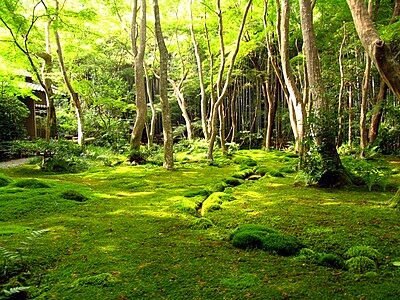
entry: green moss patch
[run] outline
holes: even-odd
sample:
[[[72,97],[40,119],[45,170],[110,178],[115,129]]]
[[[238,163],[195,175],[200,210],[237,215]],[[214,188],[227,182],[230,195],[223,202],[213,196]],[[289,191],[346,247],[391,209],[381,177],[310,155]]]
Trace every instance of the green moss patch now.
[[[87,197],[79,192],[74,190],[67,190],[61,193],[61,197],[68,200],[71,200],[79,202],[83,202],[88,200],[88,197]]]
[[[10,184],[13,181],[10,178],[2,174],[0,174],[0,187],[6,186]]]
[[[115,281],[115,280],[112,274],[108,273],[103,273],[96,275],[78,279],[74,282],[73,286],[77,287],[94,286],[100,286],[102,287],[106,286]]]
[[[198,218],[194,219],[190,227],[191,229],[200,230],[204,230],[212,227],[215,226],[213,222],[210,219],[206,218],[202,217],[204,218]]]
[[[28,178],[30,179],[20,179],[14,182],[13,184],[15,187],[31,189],[47,188],[51,188],[51,185],[48,183],[44,181],[38,179],[32,178]]]
[[[251,224],[249,225],[244,225],[235,230],[230,236],[232,243],[235,247],[247,250],[248,249],[261,249],[265,251],[285,256],[289,256],[297,254],[304,245],[295,238],[291,236],[281,233],[275,230],[262,225]]]

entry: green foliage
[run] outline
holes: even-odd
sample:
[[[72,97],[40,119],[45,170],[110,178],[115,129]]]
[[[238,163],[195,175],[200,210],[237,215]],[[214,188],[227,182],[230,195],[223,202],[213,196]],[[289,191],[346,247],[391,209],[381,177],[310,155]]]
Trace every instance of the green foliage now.
[[[320,254],[317,261],[317,265],[339,269],[344,269],[345,267],[345,263],[344,261],[339,255],[330,253],[323,253],[321,254]]]
[[[0,292],[0,300],[4,300],[23,299],[28,299],[28,296],[27,291],[31,288],[29,287],[14,287],[7,290],[5,289]]]
[[[282,178],[285,177],[284,174],[283,175],[280,171],[272,170],[268,173],[272,176],[274,177],[278,177]]]
[[[232,177],[244,180],[245,179],[246,179],[255,174],[254,170],[250,169],[245,169],[234,173],[233,175],[232,173]]]
[[[199,189],[195,190],[191,190],[184,193],[184,196],[191,198],[189,197],[201,196],[208,197],[210,195],[210,191],[209,191],[205,189]]]
[[[12,181],[12,179],[8,177],[3,174],[0,173],[0,187],[6,186],[9,185]]]
[[[281,255],[286,256],[296,255],[304,246],[296,238],[279,232],[262,225],[250,224],[248,225],[244,225],[235,230],[230,236],[233,246],[243,249],[262,249],[262,250]]]
[[[0,142],[9,141],[22,137],[26,134],[25,125],[24,123],[29,114],[29,110],[26,106],[22,101],[18,99],[18,96],[28,96],[28,93],[23,94],[23,89],[17,87],[17,83],[10,79],[10,77],[3,74],[4,70],[0,70]]]
[[[146,163],[149,156],[149,155],[148,151],[144,150],[131,149],[129,155],[129,160],[131,163],[140,165]]]
[[[83,202],[88,200],[88,198],[86,196],[75,190],[67,190],[61,193],[61,197],[68,200],[71,200],[79,202]]]
[[[311,185],[317,183],[321,177],[324,171],[322,160],[320,154],[318,153],[318,149],[315,145],[315,147],[309,149],[306,153],[302,164],[300,167],[300,172],[297,176],[303,179],[306,185]]]
[[[34,178],[30,178],[26,179],[22,179],[16,180],[12,185],[20,188],[35,189],[47,188],[51,188],[51,185],[48,183],[44,181]]]
[[[390,172],[382,163],[378,166],[374,164],[369,160],[363,159],[356,159],[348,157],[342,161],[343,163],[348,170],[357,178],[361,179],[361,180],[367,187],[370,192],[374,186],[380,187],[384,192],[388,183],[387,178]]]

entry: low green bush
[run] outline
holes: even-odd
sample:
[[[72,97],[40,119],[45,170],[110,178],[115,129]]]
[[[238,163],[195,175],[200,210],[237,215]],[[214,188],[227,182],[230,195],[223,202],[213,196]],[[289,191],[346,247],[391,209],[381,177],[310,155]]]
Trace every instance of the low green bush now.
[[[317,262],[317,264],[321,266],[330,267],[338,269],[344,269],[345,267],[345,263],[344,261],[339,255],[330,253],[323,253],[319,255]]]
[[[305,246],[294,237],[281,233],[275,230],[262,225],[250,224],[239,227],[233,232],[230,237],[234,246],[243,249],[261,249],[268,252],[275,253],[279,255],[288,256],[295,255]]]
[[[369,258],[376,262],[378,261],[381,255],[380,254],[377,250],[369,246],[361,245],[359,246],[354,246],[347,250],[344,254],[345,258],[351,258],[360,256],[364,256]]]
[[[79,202],[83,202],[88,200],[88,198],[79,192],[74,190],[67,190],[61,193],[61,197],[68,200],[71,200]]]

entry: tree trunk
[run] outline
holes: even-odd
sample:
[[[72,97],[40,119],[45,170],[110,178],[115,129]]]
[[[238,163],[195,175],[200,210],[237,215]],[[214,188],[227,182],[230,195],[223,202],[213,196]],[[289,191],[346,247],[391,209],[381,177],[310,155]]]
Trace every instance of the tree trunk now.
[[[155,21],[155,33],[160,54],[160,98],[162,109],[162,123],[163,127],[164,149],[164,156],[163,167],[167,170],[173,170],[174,166],[173,147],[173,138],[171,120],[171,115],[170,108],[168,100],[168,93],[167,88],[168,80],[168,76],[167,72],[169,55],[163,36],[161,27],[159,11],[158,0],[153,0],[154,13]]]
[[[47,92],[45,92],[46,100],[46,141],[57,136],[57,129],[56,112],[53,99],[52,80],[50,75],[53,70],[53,60],[51,54],[50,29],[51,21],[47,21],[45,25],[46,52],[40,53],[36,53],[37,56],[43,59],[42,70],[42,79],[47,88]]]
[[[314,102],[316,121],[314,125],[314,131],[316,135],[316,140],[319,146],[319,151],[323,164],[323,168],[324,172],[319,180],[318,185],[321,187],[335,187],[349,184],[351,181],[341,162],[340,158],[337,152],[335,142],[336,130],[327,117],[330,115],[329,106],[329,102],[324,93],[321,71],[312,18],[312,9],[310,0],[299,0],[300,5],[301,25],[304,43],[303,48],[305,53],[308,73],[308,79],[310,87],[310,91]]]
[[[374,101],[373,106],[372,112],[371,123],[369,133],[369,145],[371,146],[374,144],[377,137],[381,121],[383,110],[385,103],[387,92],[387,86],[383,79],[381,77],[380,87],[379,91]]]
[[[240,27],[236,41],[235,49],[231,58],[229,68],[226,75],[225,82],[222,89],[222,74],[225,69],[220,67],[219,79],[217,81],[217,85],[218,99],[214,104],[211,111],[211,133],[209,142],[208,146],[207,155],[208,160],[213,160],[213,156],[214,144],[216,139],[217,133],[218,109],[224,99],[225,98],[230,81],[236,58],[239,51],[239,47],[247,16],[251,6],[252,0],[249,0],[244,11]],[[217,9],[219,17],[219,33],[221,52],[220,54],[222,57],[225,52],[224,49],[223,37],[222,22],[222,14],[220,10],[220,0],[217,0]],[[221,56],[221,65],[226,63]]]
[[[351,11],[356,29],[362,44],[369,55],[374,62],[380,74],[388,86],[396,96],[400,100],[400,64],[396,58],[396,55],[391,50],[390,46],[381,39],[370,17],[366,6],[364,0],[346,0],[349,6]]]
[[[339,58],[340,78],[341,78],[340,83],[340,87],[338,101],[338,128],[337,143],[337,147],[340,147],[342,143],[343,137],[343,118],[342,113],[343,101],[343,97],[345,85],[345,77],[343,65],[343,49],[347,38],[346,25],[344,22],[343,33],[343,37],[339,53]]]
[[[80,146],[84,146],[84,120],[82,108],[80,99],[78,95],[74,89],[70,81],[65,65],[59,34],[56,26],[54,33],[56,42],[59,61],[61,72],[65,83],[70,94],[71,99],[74,106],[77,119],[77,127],[78,143]],[[59,12],[59,2],[56,0],[56,11]],[[58,18],[56,20],[58,23]]]
[[[150,85],[150,79],[146,66],[144,66],[144,70],[146,79],[146,88],[147,96],[149,100],[149,104],[151,111],[151,118],[149,128],[147,131],[148,142],[148,146],[149,150],[153,145],[155,132],[156,114],[156,111],[155,106],[153,101],[153,97]]]
[[[304,129],[305,113],[304,104],[302,100],[302,96],[296,84],[290,64],[289,49],[289,30],[290,8],[290,0],[282,0],[281,6],[282,12],[281,28],[280,32],[281,36],[280,45],[280,52],[282,63],[282,69],[286,86],[288,90],[289,96],[288,101],[289,101],[288,105],[290,113],[292,129],[295,139],[295,150],[301,152],[304,135]]]
[[[207,124],[207,103],[203,73],[203,69],[202,62],[200,54],[200,48],[198,43],[196,39],[193,24],[193,19],[192,8],[193,0],[191,0],[189,6],[190,15],[191,21],[190,26],[190,30],[195,53],[196,60],[199,78],[199,83],[201,95],[201,119],[203,135],[206,140],[209,140],[209,132]]]
[[[140,44],[138,48],[136,42],[138,31],[138,26],[136,22],[137,16],[137,0],[135,0],[132,11],[131,37],[132,49],[135,58],[134,62],[135,72],[136,94],[136,117],[130,140],[130,148],[138,150],[139,151],[143,132],[145,125],[147,114],[146,89],[144,77],[144,58],[146,42],[146,0],[141,0],[140,4],[141,14],[140,30],[139,34]]]
[[[371,68],[371,60],[369,56],[367,54],[366,59],[366,63],[364,75],[362,85],[362,97],[361,101],[360,122],[360,151],[361,149],[360,157],[364,159],[365,153],[365,149],[367,145],[368,141],[368,134],[366,126],[367,103],[368,92],[370,84],[369,85],[370,80]]]
[[[192,122],[190,118],[189,114],[187,110],[187,104],[183,94],[181,90],[182,82],[184,81],[180,80],[182,81],[177,85],[175,81],[171,79],[168,80],[171,84],[173,88],[174,93],[177,99],[178,105],[182,113],[182,115],[185,121],[187,134],[187,138],[188,140],[192,140],[194,139],[194,135],[193,131]]]
[[[348,107],[348,146],[351,147],[353,142],[353,101],[352,84],[350,84],[349,87]]]

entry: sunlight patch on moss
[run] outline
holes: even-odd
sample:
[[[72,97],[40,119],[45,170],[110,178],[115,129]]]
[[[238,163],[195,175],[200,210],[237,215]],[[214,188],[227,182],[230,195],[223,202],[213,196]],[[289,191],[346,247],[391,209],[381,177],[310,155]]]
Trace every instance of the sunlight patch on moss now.
[[[107,245],[103,246],[99,246],[95,248],[98,249],[98,250],[103,252],[106,253],[117,251],[120,250],[114,245]]]
[[[109,215],[113,215],[128,216],[132,216],[132,215],[131,211],[123,209],[119,209],[111,212],[106,213]]]

